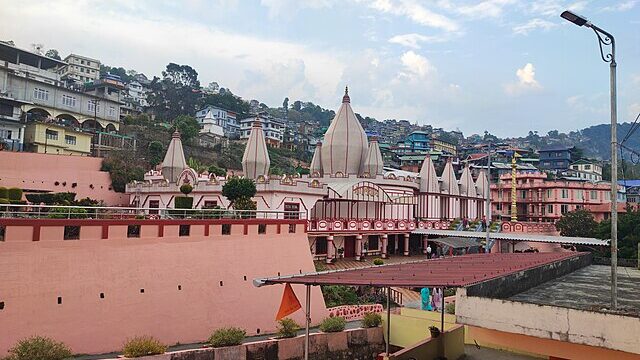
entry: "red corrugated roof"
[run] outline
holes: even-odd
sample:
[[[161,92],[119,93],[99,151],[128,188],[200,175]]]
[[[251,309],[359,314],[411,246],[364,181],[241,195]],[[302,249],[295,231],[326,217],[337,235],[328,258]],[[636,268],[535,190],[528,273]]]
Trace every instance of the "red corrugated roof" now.
[[[555,253],[514,253],[474,254],[398,264],[368,267],[364,268],[309,274],[286,276],[257,280],[258,283],[271,284],[285,283],[315,285],[367,285],[381,287],[393,286],[404,287],[462,287],[487,280],[504,276],[584,254],[583,253],[567,252]]]

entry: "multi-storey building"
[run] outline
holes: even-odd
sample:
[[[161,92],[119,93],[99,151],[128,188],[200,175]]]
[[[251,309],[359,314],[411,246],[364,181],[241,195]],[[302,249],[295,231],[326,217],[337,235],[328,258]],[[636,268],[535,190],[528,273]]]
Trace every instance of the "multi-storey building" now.
[[[41,55],[26,51],[4,43],[0,43],[0,91],[13,99],[26,102],[22,107],[22,111],[26,113],[26,121],[53,119],[69,126],[95,131],[108,131],[113,132],[119,130],[120,98],[120,91],[111,85],[112,80],[107,79],[94,81],[88,89],[66,87],[54,70],[65,63]]]
[[[132,100],[136,105],[142,108],[148,107],[147,96],[148,88],[137,80],[133,80],[126,85],[127,94]]]
[[[539,150],[539,159],[540,157],[539,168],[547,170],[565,170],[569,169],[569,165],[572,160],[572,149],[574,148],[560,145],[552,146]]]
[[[29,151],[39,153],[66,155],[71,155],[88,156],[91,154],[92,134],[86,132],[74,130],[71,128],[53,123],[30,122],[27,126],[25,132],[25,141]]]
[[[611,194],[611,183],[581,181],[562,179],[548,179],[547,174],[540,172],[518,172],[516,176],[516,197],[517,217],[519,221],[540,222],[555,222],[565,213],[583,208],[591,212],[597,221],[608,218],[610,212]],[[491,184],[492,213],[496,218],[511,218],[512,190],[512,178],[510,174],[503,174],[497,184]],[[619,202],[619,210],[624,211],[626,199],[623,187],[619,187],[618,198]]]
[[[257,115],[257,117],[251,117],[240,120],[241,134],[239,139],[248,139],[250,136],[252,125],[256,119],[259,119],[263,129],[267,145],[278,148],[282,145],[284,138],[285,123],[284,120],[268,115],[265,111]]]
[[[455,156],[457,155],[457,147],[456,145],[443,140],[439,139],[435,137],[432,137],[430,142],[430,146],[432,150],[436,150],[448,153]]]
[[[405,142],[410,146],[412,152],[427,152],[430,148],[430,137],[428,133],[423,131],[414,131],[409,134]]]
[[[240,124],[238,123],[237,116],[235,112],[220,108],[212,105],[209,105],[204,108],[196,112],[196,118],[199,122],[203,131],[206,132],[217,132],[210,129],[216,130],[218,127],[222,128],[224,135],[229,138],[238,138],[240,135]]]
[[[24,131],[25,125],[21,118],[22,113],[21,106],[27,104],[26,102],[17,100],[6,96],[0,95],[0,150],[18,151],[22,151],[24,142]]]
[[[590,181],[602,181],[602,166],[599,162],[583,159],[578,160],[578,161],[571,163],[570,168],[567,172],[570,176]]]
[[[60,74],[61,80],[70,83],[84,83],[99,79],[100,75],[100,61],[92,58],[75,54],[69,54],[63,61],[67,64],[58,68],[57,72]]]

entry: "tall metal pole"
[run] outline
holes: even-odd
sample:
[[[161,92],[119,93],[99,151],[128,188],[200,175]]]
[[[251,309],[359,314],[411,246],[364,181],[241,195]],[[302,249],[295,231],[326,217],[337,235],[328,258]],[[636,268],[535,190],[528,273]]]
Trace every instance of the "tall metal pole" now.
[[[310,285],[306,285],[306,312],[305,317],[306,315],[305,324],[305,336],[304,355],[304,359],[307,360],[309,359],[309,342],[310,314],[310,305],[311,291],[311,287]]]
[[[516,154],[515,150],[513,155],[511,167],[512,167],[511,182],[511,222],[517,222],[517,175]]]
[[[491,196],[490,179],[491,157],[491,145],[490,143],[488,149],[487,172],[487,188],[485,210],[485,215],[486,237],[485,246],[488,246],[490,242],[490,226],[492,218],[491,215]],[[485,252],[490,252],[490,249],[485,249]]]
[[[387,287],[387,339],[385,347],[385,353],[388,357],[390,355],[389,350],[390,352],[390,299],[391,295],[390,291],[390,287]]]
[[[612,56],[610,64],[610,68],[611,124],[611,279],[611,305],[613,310],[617,309],[617,255],[618,251],[617,242],[617,222],[618,218],[617,209],[617,135],[617,105],[616,82],[615,44],[613,36],[609,35],[611,39],[612,51]]]
[[[444,330],[445,332],[444,325],[444,320],[445,308],[445,304],[444,287],[442,287],[441,290],[441,335],[444,336]]]

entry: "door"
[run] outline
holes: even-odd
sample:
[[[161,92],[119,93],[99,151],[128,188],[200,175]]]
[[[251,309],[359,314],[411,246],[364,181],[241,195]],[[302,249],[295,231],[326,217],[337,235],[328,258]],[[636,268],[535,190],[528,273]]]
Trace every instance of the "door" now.
[[[353,236],[349,236],[344,238],[344,254],[345,258],[348,258],[355,257],[355,237]]]

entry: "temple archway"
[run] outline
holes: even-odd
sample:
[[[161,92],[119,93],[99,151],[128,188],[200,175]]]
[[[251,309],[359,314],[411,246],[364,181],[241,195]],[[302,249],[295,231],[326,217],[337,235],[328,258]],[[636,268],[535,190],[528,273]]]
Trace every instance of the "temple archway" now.
[[[96,121],[92,119],[88,119],[83,122],[82,123],[82,129],[94,132],[98,131],[102,132],[104,129],[99,122]]]
[[[116,126],[110,123],[105,127],[105,131],[110,133],[114,133],[117,132],[116,128],[114,127]]]
[[[61,114],[55,117],[57,118],[59,124],[66,126],[77,128],[81,128],[81,125],[77,118],[69,114]]]
[[[51,113],[41,108],[32,108],[26,112],[26,120],[29,121],[44,121],[52,117]]]

